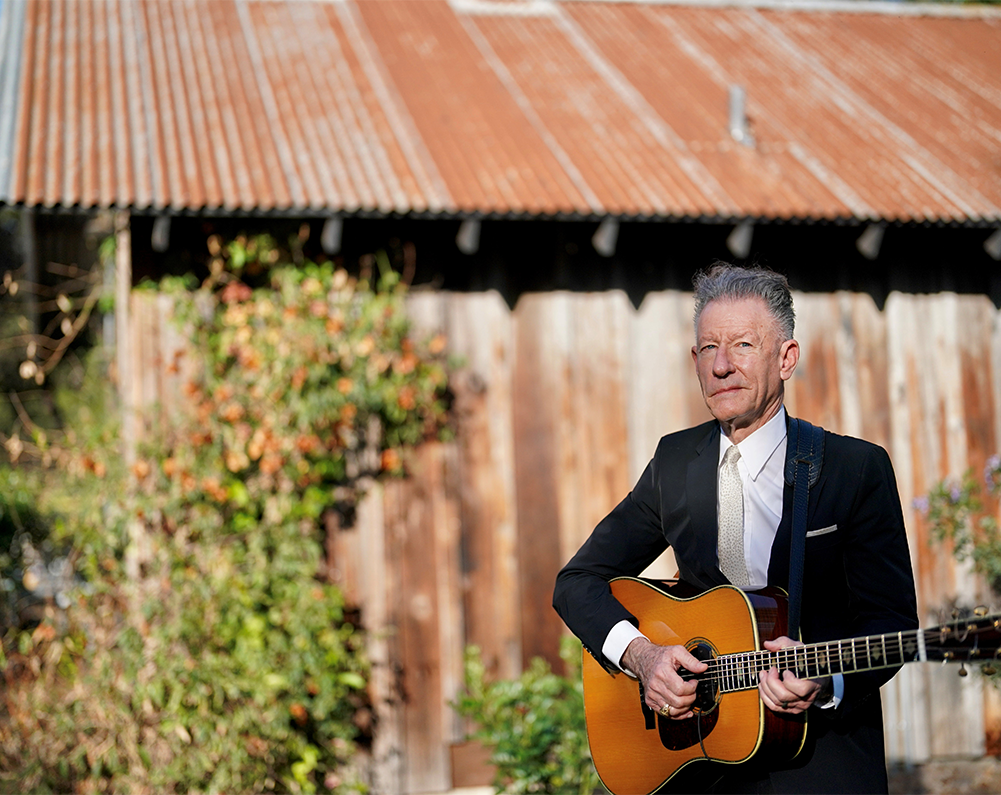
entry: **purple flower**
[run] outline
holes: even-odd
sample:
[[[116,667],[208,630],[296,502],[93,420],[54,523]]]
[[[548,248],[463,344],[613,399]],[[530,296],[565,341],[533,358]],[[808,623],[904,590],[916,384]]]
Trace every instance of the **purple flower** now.
[[[953,503],[957,503],[960,499],[962,495],[961,488],[957,485],[953,485],[950,490],[950,498]]]
[[[995,454],[989,458],[985,465],[984,474],[985,482],[988,488],[994,488],[997,484],[999,474],[998,470],[1001,465],[1001,456]]]
[[[929,510],[930,504],[929,500],[927,496],[924,496],[913,499],[913,507],[917,510],[925,513]]]

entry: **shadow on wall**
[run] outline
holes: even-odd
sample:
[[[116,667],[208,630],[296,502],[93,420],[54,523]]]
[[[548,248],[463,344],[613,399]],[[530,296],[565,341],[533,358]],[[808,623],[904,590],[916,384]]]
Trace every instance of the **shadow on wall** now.
[[[339,225],[336,240],[324,235],[326,218],[267,216],[177,216],[157,228],[157,251],[153,244],[156,217],[149,215],[132,216],[133,282],[190,272],[207,276],[207,237],[216,233],[227,239],[242,233],[270,232],[279,242],[304,232],[308,235],[303,254],[314,261],[332,259],[355,271],[362,256],[385,249],[398,269],[418,288],[468,292],[497,290],[512,308],[524,293],[560,290],[592,292],[620,289],[637,308],[648,293],[669,290],[690,291],[692,274],[718,260],[761,263],[788,275],[796,291],[827,293],[842,290],[869,294],[881,310],[890,292],[931,293],[946,291],[987,295],[1001,309],[1001,266],[984,248],[992,229],[954,226],[888,225],[874,237],[869,227],[853,223],[763,223],[745,227],[742,241],[747,259],[739,259],[733,254],[735,225],[730,223],[622,221],[612,237],[598,235],[599,254],[595,247],[599,221],[484,219],[471,235],[460,219],[414,218],[347,218]],[[85,227],[90,216],[35,212],[37,256],[40,262],[84,256]]]

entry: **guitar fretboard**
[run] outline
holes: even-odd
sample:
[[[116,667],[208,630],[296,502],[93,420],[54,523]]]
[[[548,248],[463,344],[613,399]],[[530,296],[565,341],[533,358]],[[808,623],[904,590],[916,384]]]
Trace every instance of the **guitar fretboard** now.
[[[697,677],[704,680],[710,678],[722,693],[757,688],[759,673],[774,668],[793,671],[798,678],[813,678],[900,666],[904,663],[927,660],[926,633],[920,629],[912,631],[789,647],[775,652],[759,651],[724,655],[707,661],[709,668]]]

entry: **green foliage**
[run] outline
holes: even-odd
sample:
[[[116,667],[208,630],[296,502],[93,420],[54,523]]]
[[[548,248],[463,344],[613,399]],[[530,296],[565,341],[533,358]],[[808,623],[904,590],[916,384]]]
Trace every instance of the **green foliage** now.
[[[966,472],[961,480],[944,480],[937,483],[927,495],[915,500],[915,507],[925,515],[935,540],[941,543],[950,543],[955,557],[961,561],[970,561],[975,572],[983,576],[991,589],[997,594],[1001,594],[1001,530],[996,516],[988,512],[985,500],[996,500],[1001,491],[1001,456],[994,455],[988,460],[984,469],[982,482],[974,478],[972,472]],[[1001,687],[1001,674],[997,669],[997,661],[992,661],[980,667],[981,673],[996,687]]]
[[[58,403],[72,420],[58,440],[35,439],[45,483],[33,502],[58,543],[71,544],[74,564],[87,583],[64,614],[49,610],[42,623],[4,638],[6,688],[0,688],[0,789],[40,792],[301,792],[358,790],[351,764],[363,726],[369,725],[363,640],[338,590],[325,579],[322,520],[330,510],[348,515],[373,476],[406,472],[408,447],[443,431],[447,417],[443,338],[423,345],[411,338],[405,314],[405,290],[386,262],[375,286],[331,266],[302,261],[290,266],[268,236],[224,242],[211,238],[212,276],[194,292],[188,280],[164,283],[191,344],[188,352],[165,364],[181,385],[184,403],[170,406],[170,422],[150,428],[135,460],[126,464],[111,423],[101,421],[99,384],[109,385],[106,372],[97,367]]]
[[[478,726],[472,736],[492,749],[491,760],[497,771],[494,783],[497,793],[592,793],[599,783],[591,761],[584,718],[583,691],[580,673],[580,642],[567,636],[560,652],[567,669],[567,676],[556,675],[542,658],[535,658],[519,679],[486,683],[484,666],[477,647],[467,647],[465,658],[465,691],[454,707],[460,714],[472,720]]]
[[[970,560],[976,573],[983,575],[993,592],[1001,594],[1001,534],[997,517],[985,511],[985,497],[995,499],[1001,492],[1001,457],[993,456],[986,464],[981,483],[968,471],[960,481],[944,480],[935,485],[927,496],[917,499],[915,506],[925,514],[935,540],[952,543],[954,556],[960,561]]]

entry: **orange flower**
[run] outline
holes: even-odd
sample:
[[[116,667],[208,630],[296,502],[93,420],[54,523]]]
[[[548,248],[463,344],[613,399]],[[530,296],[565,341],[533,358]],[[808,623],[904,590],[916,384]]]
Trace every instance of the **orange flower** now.
[[[231,402],[222,406],[219,413],[220,418],[227,422],[234,423],[240,420],[245,414],[244,407],[237,403]]]
[[[249,461],[248,457],[244,452],[240,451],[227,450],[224,456],[226,466],[230,471],[235,473],[241,471],[249,465]]]
[[[150,468],[148,462],[142,459],[140,459],[133,464],[132,471],[136,478],[142,480],[149,474]]]
[[[314,300],[310,302],[309,307],[310,314],[318,318],[323,317],[327,314],[328,306],[326,302],[322,300]]]
[[[263,473],[270,475],[277,472],[282,468],[283,460],[280,455],[273,453],[267,453],[262,458],[260,462],[260,468]]]
[[[392,472],[399,471],[403,465],[398,451],[394,449],[385,449],[381,455],[381,466],[383,470]]]
[[[250,299],[252,295],[251,288],[241,282],[233,281],[226,285],[221,292],[220,297],[223,303],[228,304],[245,301]]]
[[[400,408],[409,411],[414,409],[416,405],[414,390],[412,387],[406,386],[400,389],[397,401]]]
[[[207,477],[202,480],[202,489],[217,501],[222,502],[228,498],[228,493],[221,485],[217,477]]]
[[[408,374],[414,371],[418,362],[417,356],[408,350],[395,364],[393,369],[400,374]]]
[[[172,478],[177,470],[177,465],[176,460],[172,457],[168,457],[163,461],[162,466],[163,472],[168,478]]]
[[[314,434],[310,434],[306,435],[301,435],[295,440],[296,447],[301,453],[308,454],[317,449],[320,445],[320,439]]]
[[[338,379],[336,386],[338,390],[341,394],[349,394],[353,388],[353,382],[351,378],[343,377]]]
[[[440,333],[433,337],[428,344],[428,349],[431,354],[437,355],[443,352],[447,344],[447,337],[443,334]]]
[[[255,371],[260,368],[262,360],[261,354],[255,349],[249,346],[242,346],[237,352],[237,360],[244,368],[251,371]]]

